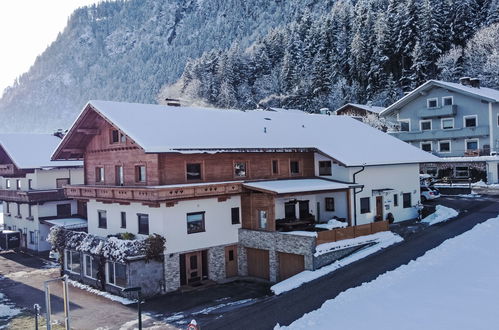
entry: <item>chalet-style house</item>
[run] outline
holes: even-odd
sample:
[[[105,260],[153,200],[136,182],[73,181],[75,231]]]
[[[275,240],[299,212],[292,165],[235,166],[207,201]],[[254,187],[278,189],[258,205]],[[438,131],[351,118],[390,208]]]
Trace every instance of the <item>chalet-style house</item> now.
[[[379,116],[380,113],[385,110],[385,107],[374,106],[370,104],[363,104],[347,103],[333,112],[337,115],[343,115],[352,117],[360,121],[364,121],[364,119],[370,115]]]
[[[385,219],[399,221],[416,218],[419,199],[419,163],[437,160],[434,156],[348,117],[315,115],[295,112],[219,110],[99,101],[89,101],[54,153],[53,160],[84,160],[85,183],[66,186],[66,196],[87,203],[88,233],[103,237],[128,231],[140,239],[157,233],[166,239],[162,277],[157,280],[157,291],[151,290],[148,294],[172,291],[184,286],[242,276],[259,277],[276,282],[305,269],[314,269],[327,262],[314,256],[315,247],[322,241],[315,232],[295,231],[334,219],[345,222],[349,227],[344,230],[374,232]],[[120,288],[137,282],[137,267],[132,270],[129,262],[108,262],[106,266],[106,280],[109,287]],[[93,260],[91,255],[76,254],[83,270]],[[68,272],[74,276],[84,278],[84,273]],[[119,268],[120,282],[116,277]]]
[[[479,79],[461,78],[459,83],[430,80],[385,109],[380,115],[389,120],[398,122],[401,130],[390,134],[423,150],[442,157],[452,157],[439,163],[439,167],[433,164],[423,166],[422,170],[431,174],[442,171],[441,176],[456,178],[469,178],[474,169],[493,174],[488,181],[492,183],[497,183],[497,159],[488,162],[489,156],[497,155],[499,148],[499,90],[481,87]],[[455,157],[474,157],[473,165],[469,161]],[[478,162],[477,157],[486,156]]]
[[[81,161],[65,161],[59,162],[51,161],[51,155],[61,140],[61,138],[51,134],[0,134],[0,199],[3,203],[4,221],[5,229],[21,232],[21,247],[36,252],[40,252],[50,250],[51,246],[46,240],[50,227],[54,225],[73,227],[87,226],[84,218],[77,216],[78,212],[84,216],[84,208],[78,209],[77,202],[66,197],[63,189],[64,185],[83,183],[83,170]]]

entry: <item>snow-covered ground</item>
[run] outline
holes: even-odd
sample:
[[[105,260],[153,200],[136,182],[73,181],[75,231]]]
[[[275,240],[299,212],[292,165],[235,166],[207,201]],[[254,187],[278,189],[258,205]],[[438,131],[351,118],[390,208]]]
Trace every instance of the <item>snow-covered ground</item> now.
[[[429,225],[433,225],[437,223],[443,222],[455,217],[459,214],[456,210],[441,205],[437,205],[436,207],[436,211],[428,216],[421,220],[421,222],[426,223]]]
[[[6,324],[8,320],[17,315],[22,312],[21,311],[21,310],[17,308],[8,300],[6,298],[1,292],[0,295],[0,329],[2,329],[5,327],[1,324]]]
[[[321,228],[329,230],[337,228],[343,228],[349,225],[348,224],[347,222],[342,222],[335,219],[332,219],[327,222],[328,223],[322,224],[318,224],[314,226],[317,228]]]
[[[98,290],[89,286],[73,280],[68,280],[69,284],[75,287],[89,292],[103,297],[113,301],[115,301],[125,305],[136,303],[136,301],[119,296],[114,295],[107,292]]]
[[[346,329],[352,330],[363,329],[439,330],[443,329],[464,330],[482,330],[497,329],[499,322],[499,314],[497,310],[499,303],[499,263],[496,258],[499,247],[499,216],[476,226],[471,230],[461,235],[446,241],[416,260],[380,276],[375,280],[344,292],[333,299],[325,302],[320,309],[307,314],[294,322],[288,327],[277,327],[275,329]]]
[[[305,283],[309,282],[328,274],[340,268],[365,257],[391,245],[402,241],[403,240],[400,236],[388,231],[360,237],[354,239],[344,240],[336,242],[322,244],[316,247],[316,255],[318,255],[341,248],[345,248],[365,243],[376,243],[373,245],[356,252],[349,256],[314,271],[303,271],[291,277],[272,286],[271,290],[277,295],[290,290],[297,288]]]

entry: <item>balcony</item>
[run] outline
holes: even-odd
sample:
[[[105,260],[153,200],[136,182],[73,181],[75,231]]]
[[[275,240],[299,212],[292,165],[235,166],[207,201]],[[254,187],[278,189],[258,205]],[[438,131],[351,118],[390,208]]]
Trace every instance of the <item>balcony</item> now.
[[[457,111],[457,105],[451,105],[447,106],[444,106],[436,108],[428,109],[424,109],[419,111],[418,114],[422,119],[430,118],[447,117],[451,117],[456,115]]]
[[[468,138],[485,136],[489,135],[489,126],[478,126],[476,127],[470,127],[450,129],[442,130],[443,129],[434,130],[418,131],[412,131],[390,132],[391,135],[400,139],[407,142],[418,141],[441,140],[461,138]]]
[[[196,198],[229,195],[241,193],[242,189],[241,182],[210,183],[176,185],[154,186],[110,186],[88,185],[72,185],[64,187],[67,198],[80,199],[95,199],[113,202],[132,202],[155,203],[166,201],[173,201],[181,199]]]
[[[41,190],[30,190],[26,191],[24,190],[4,189],[0,189],[0,200],[2,201],[24,203],[38,203],[51,201],[64,200],[66,199],[63,189]]]

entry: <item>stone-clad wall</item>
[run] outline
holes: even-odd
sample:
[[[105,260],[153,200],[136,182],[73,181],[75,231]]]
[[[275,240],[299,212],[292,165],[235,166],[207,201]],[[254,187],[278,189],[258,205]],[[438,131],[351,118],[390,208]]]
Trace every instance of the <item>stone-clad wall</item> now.
[[[162,293],[164,285],[164,276],[163,263],[151,260],[146,262],[147,261],[143,260],[131,261],[128,264],[128,287],[142,287],[142,296],[147,297],[155,296]]]
[[[365,247],[373,245],[373,243],[368,243],[366,244],[359,245],[352,247],[346,248],[339,250],[332,251],[328,253],[323,254],[314,258],[314,270],[330,264],[355,252]]]
[[[165,275],[165,291],[168,292],[177,290],[180,286],[180,262],[179,253],[175,253],[171,254],[165,254],[165,260],[164,264],[165,270],[164,277]]]
[[[216,281],[220,281],[226,279],[225,258],[225,246],[217,246],[208,249],[208,275],[210,280]]]

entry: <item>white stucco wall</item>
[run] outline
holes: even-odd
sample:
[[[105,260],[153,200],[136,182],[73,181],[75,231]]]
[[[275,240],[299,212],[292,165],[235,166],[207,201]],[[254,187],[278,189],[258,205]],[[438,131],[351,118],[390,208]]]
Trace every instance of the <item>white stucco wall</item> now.
[[[314,155],[315,176],[319,177],[319,166],[319,161],[331,161],[332,163],[331,174],[333,175],[329,176],[320,176],[324,178],[329,179],[346,182],[352,180],[350,179],[351,173],[351,168],[349,168],[335,164],[333,164],[333,161],[329,158],[320,154],[316,153]]]
[[[148,207],[138,203],[133,203],[129,205],[105,204],[92,200],[87,203],[88,219],[88,229],[89,233],[104,237],[110,234],[128,232],[138,235],[138,226],[137,213],[149,214],[149,234],[156,233],[166,237],[166,253],[172,253],[202,249],[214,246],[238,243],[238,230],[241,224],[231,225],[231,208],[240,206],[240,196],[233,196],[223,202],[219,202],[217,198],[181,201],[171,207],[166,207],[164,202],[159,208]],[[205,232],[188,234],[186,215],[188,213],[205,211]],[[107,229],[98,228],[98,210],[105,210],[107,214]],[[121,229],[121,212],[127,212],[127,229]]]

